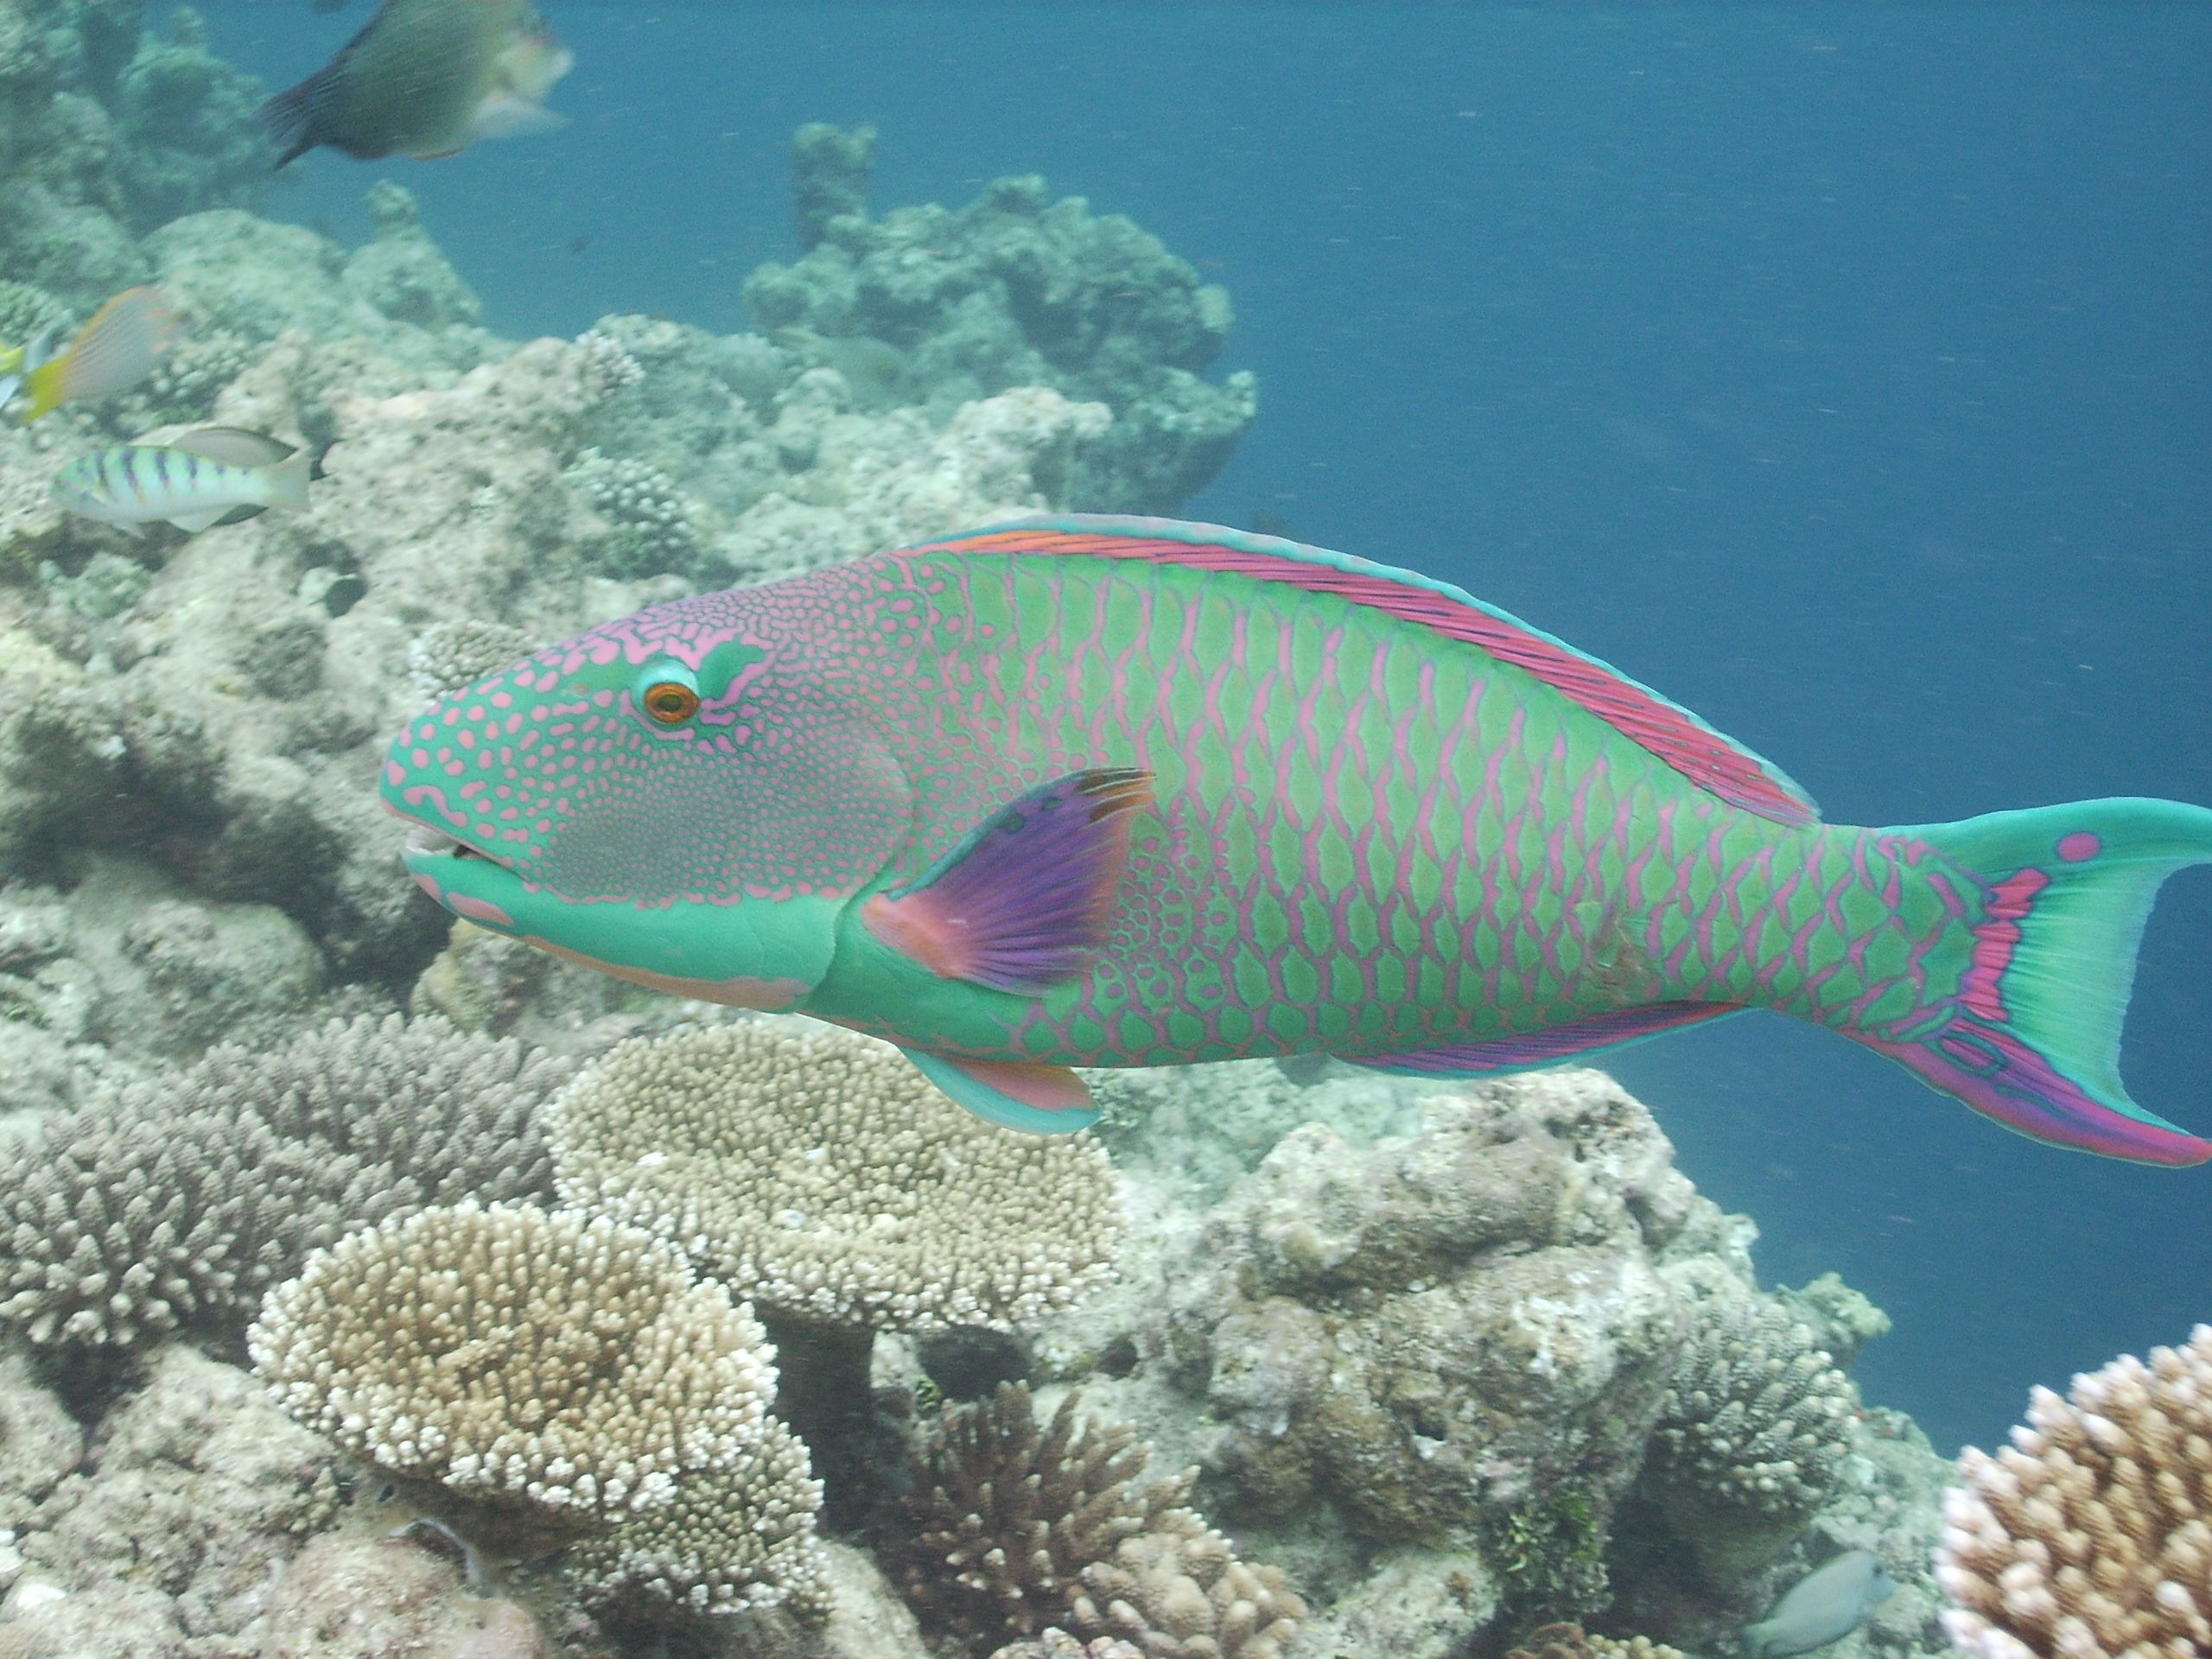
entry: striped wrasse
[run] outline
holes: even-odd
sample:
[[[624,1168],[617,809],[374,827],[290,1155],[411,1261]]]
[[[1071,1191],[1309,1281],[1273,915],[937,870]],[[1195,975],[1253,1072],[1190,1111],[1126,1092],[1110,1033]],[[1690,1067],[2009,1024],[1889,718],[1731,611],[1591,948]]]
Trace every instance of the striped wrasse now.
[[[957,1101],[1002,1124],[1077,1128],[1093,1116],[1074,1069],[1322,1053],[1369,1067],[1446,1079],[1582,1059],[1681,1027],[1763,1008],[1827,1027],[2013,1128],[2057,1144],[2160,1164],[2202,1162],[2212,1147],[2136,1105],[2118,1075],[2118,1041],[2144,918],[2168,874],[2212,860],[2212,810],[2161,799],[2104,799],[1889,829],[1828,824],[1787,775],[1646,686],[1452,586],[1338,553],[1203,524],[1057,517],[950,537],[766,585],[683,598],[597,627],[447,696],[402,730],[384,764],[385,803],[414,824],[408,868],[429,895],[472,922],[645,985],[735,1004],[800,1013],[889,1039]]]
[[[250,518],[269,508],[305,505],[311,455],[266,435],[235,428],[207,427],[188,432],[165,444],[135,444],[107,448],[68,463],[54,478],[51,492],[69,511],[138,533],[147,524],[166,521],[190,532]]]

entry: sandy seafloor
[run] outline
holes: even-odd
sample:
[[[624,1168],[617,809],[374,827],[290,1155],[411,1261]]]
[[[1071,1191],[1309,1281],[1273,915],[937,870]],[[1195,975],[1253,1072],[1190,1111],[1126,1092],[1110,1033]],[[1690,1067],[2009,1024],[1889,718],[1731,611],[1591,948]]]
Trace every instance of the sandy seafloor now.
[[[592,1653],[1297,1659],[1502,1654],[1554,1620],[1553,1651],[1718,1653],[1813,1565],[1869,1548],[1900,1585],[1835,1654],[1947,1652],[1932,1560],[1957,1444],[1999,1439],[2032,1384],[2188,1334],[2212,1249],[2190,1175],[2100,1164],[2011,1139],[1825,1034],[1748,1020],[1574,1071],[1455,1091],[1261,1062],[1105,1079],[1106,1121],[1073,1149],[1012,1152],[878,1069],[535,957],[440,912],[404,881],[371,786],[383,744],[425,699],[528,647],[681,593],[772,577],[1040,507],[1231,519],[1434,571],[1613,659],[1783,761],[1841,820],[1918,821],[2098,792],[2207,797],[2206,115],[2184,92],[2212,38],[2189,12],[1675,13],[963,8],[574,9],[564,130],[422,165],[312,155],[272,190],[253,104],[323,57],[362,14],[266,5],[145,20],[124,0],[33,0],[0,20],[0,341],[151,280],[183,310],[184,333],[146,385],[0,437],[0,1656]],[[214,420],[314,448],[309,507],[201,533],[130,536],[63,513],[47,480],[89,448]],[[2125,1063],[2140,1096],[2190,1123],[2206,1051],[2201,872],[2154,921]],[[374,1224],[397,1261],[449,1251],[449,1280],[270,1305],[320,1249]],[[467,1364],[402,1362],[441,1297],[469,1285],[486,1339]],[[508,1491],[456,1473],[435,1440],[542,1428],[546,1400],[569,1403],[568,1440],[500,1442]],[[487,1224],[526,1238],[540,1308],[469,1266]],[[635,1122],[696,1127],[696,1158],[640,1186]],[[648,1265],[621,1289],[562,1230],[583,1216]],[[579,1467],[632,1484],[655,1466],[642,1507],[575,1497]],[[583,1311],[611,1344],[597,1367],[551,1337]],[[1071,1395],[1089,1442],[1043,1428]]]

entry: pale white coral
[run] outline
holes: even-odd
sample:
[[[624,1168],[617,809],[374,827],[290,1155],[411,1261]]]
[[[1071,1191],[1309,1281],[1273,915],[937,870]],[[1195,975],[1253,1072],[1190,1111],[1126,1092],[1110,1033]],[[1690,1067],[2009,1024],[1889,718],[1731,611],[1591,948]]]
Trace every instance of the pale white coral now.
[[[556,1099],[550,1124],[562,1201],[608,1213],[677,1239],[709,1268],[774,1313],[825,1324],[915,1331],[959,1325],[1014,1326],[1068,1305],[1106,1276],[1122,1225],[1109,1164],[1089,1138],[1013,1135],[974,1119],[936,1090],[889,1044],[806,1022],[755,1020],[626,1043],[591,1067]]]
[[[1960,1459],[1963,1485],[1948,1494],[1936,1576],[1952,1605],[1942,1620],[1955,1646],[1985,1659],[2178,1659],[2212,1651],[2212,1325],[2198,1325],[2182,1348],[2154,1348],[2146,1359],[2126,1357],[2075,1379],[2067,1397],[2040,1387],[2032,1394],[2027,1421],[1994,1456],[1969,1447]]]
[[[776,1377],[764,1331],[717,1283],[699,1281],[671,1245],[605,1217],[465,1203],[354,1234],[311,1257],[299,1276],[271,1294],[248,1340],[255,1367],[289,1413],[392,1475],[527,1511],[606,1523],[672,1502],[682,1478],[753,1465],[779,1446],[768,1411]]]

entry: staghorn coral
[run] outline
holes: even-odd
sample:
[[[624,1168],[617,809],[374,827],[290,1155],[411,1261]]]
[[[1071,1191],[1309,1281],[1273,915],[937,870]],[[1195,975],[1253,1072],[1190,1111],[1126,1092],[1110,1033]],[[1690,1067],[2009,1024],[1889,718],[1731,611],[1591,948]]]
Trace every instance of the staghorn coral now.
[[[948,1417],[926,1453],[924,1473],[906,1502],[912,1525],[903,1569],[909,1596],[920,1611],[977,1649],[1008,1636],[1038,1637],[1056,1625],[1080,1638],[1119,1637],[1147,1659],[1278,1659],[1306,1609],[1276,1570],[1247,1566],[1184,1503],[1197,1471],[1138,1485],[1147,1452],[1127,1426],[1078,1422],[1079,1396],[1071,1392],[1040,1427],[1026,1386],[1004,1384],[993,1400]]]
[[[1942,1619],[1956,1648],[1985,1659],[2171,1659],[2212,1651],[2212,1325],[2198,1325],[2181,1348],[2154,1348],[2146,1358],[2124,1357],[2075,1380],[2067,1397],[2040,1387],[2032,1395],[2026,1423],[1995,1456],[1968,1447],[1960,1460],[1962,1485],[1947,1494],[1937,1576],[1952,1605]]]
[[[568,1077],[567,1063],[510,1042],[460,1033],[440,1020],[405,1021],[396,1016],[331,1022],[267,1053],[224,1045],[181,1073],[118,1088],[80,1109],[41,1121],[11,1150],[21,1176],[0,1191],[0,1317],[41,1344],[122,1348],[189,1327],[219,1338],[243,1325],[264,1289],[293,1271],[308,1252],[368,1222],[471,1194],[513,1198],[541,1194],[550,1179],[550,1156],[531,1119],[538,1105]]]
[[[469,1203],[423,1211],[341,1239],[270,1296],[249,1339],[255,1368],[288,1412],[393,1478],[416,1503],[448,1516],[471,1541],[507,1554],[530,1555],[579,1541],[580,1586],[591,1601],[657,1599],[664,1608],[718,1612],[817,1599],[821,1567],[811,1529],[819,1496],[803,1448],[770,1414],[774,1355],[759,1323],[666,1242],[603,1217]]]
[[[1785,1548],[1837,1486],[1858,1402],[1855,1389],[1815,1343],[1810,1329],[1770,1302],[1729,1291],[1694,1304],[1694,1323],[1652,1436],[1643,1484],[1712,1573],[1723,1577]]]
[[[561,1094],[549,1120],[562,1199],[664,1232],[755,1302],[787,1318],[839,1326],[918,1332],[968,1325],[1007,1329],[1070,1304],[1107,1276],[1122,1225],[1109,1164],[1089,1138],[1014,1136],[978,1121],[950,1102],[888,1044],[805,1021],[754,1020],[626,1043],[591,1066]]]

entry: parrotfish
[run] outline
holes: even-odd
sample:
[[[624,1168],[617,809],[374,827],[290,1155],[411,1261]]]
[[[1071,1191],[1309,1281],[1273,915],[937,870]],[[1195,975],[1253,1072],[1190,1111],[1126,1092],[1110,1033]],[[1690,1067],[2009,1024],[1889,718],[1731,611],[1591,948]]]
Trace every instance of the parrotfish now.
[[[435,702],[397,736],[380,779],[385,804],[415,824],[406,864],[426,893],[467,920],[646,986],[734,1005],[800,1013],[890,1039],[962,1104],[1008,1126],[1071,1130],[1095,1116],[1074,1067],[1145,1066],[1309,1053],[1442,1080],[1548,1065],[1760,1007],[1838,1030],[2014,1129],[2064,1146],[2168,1165],[2212,1158],[2212,1146],[2135,1105],[2115,1065],[2138,938],[2156,889],[2172,870],[2212,861],[2212,810],[2157,799],[2113,798],[1898,829],[1828,825],[1788,776],[1649,688],[1452,586],[1360,558],[1205,524],[1077,517],[1033,518],[900,549],[776,582],[666,602],[544,650]]]
[[[356,35],[321,70],[263,104],[257,116],[279,149],[278,168],[315,147],[327,144],[364,160],[400,154],[423,160],[452,155],[484,138],[550,130],[562,123],[542,102],[573,64],[573,55],[555,41],[528,0],[385,0]]]
[[[1764,1621],[1745,1627],[1741,1633],[1745,1659],[1786,1659],[1829,1645],[1856,1630],[1873,1608],[1896,1592],[1897,1586],[1879,1557],[1864,1548],[1843,1551],[1802,1580],[1787,1592]]]
[[[22,349],[0,352],[0,408],[9,404],[21,390],[26,398],[19,419],[28,425],[65,402],[110,396],[129,389],[149,375],[175,333],[177,315],[156,289],[137,286],[118,293],[101,307],[60,353],[50,353],[45,335]]]
[[[71,512],[137,532],[146,524],[166,521],[191,532],[251,518],[270,507],[299,507],[306,503],[311,454],[264,435],[229,427],[204,427],[183,434],[165,444],[121,445],[99,450],[68,464],[54,477],[51,493]]]

